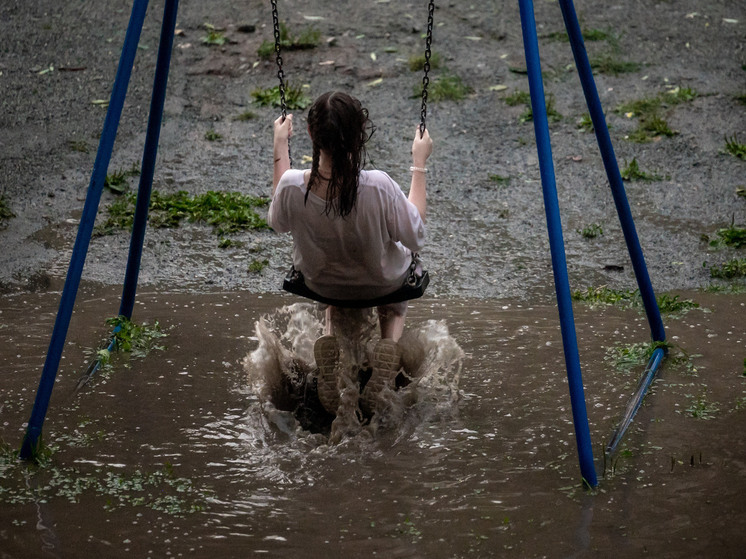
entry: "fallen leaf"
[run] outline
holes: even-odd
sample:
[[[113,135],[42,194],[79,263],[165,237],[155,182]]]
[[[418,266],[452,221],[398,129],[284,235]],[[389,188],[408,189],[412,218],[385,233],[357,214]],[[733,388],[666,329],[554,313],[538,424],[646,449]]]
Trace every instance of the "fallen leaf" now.
[[[693,19],[695,17],[701,15],[697,12],[693,12],[686,14],[685,18],[689,19]]]
[[[631,118],[633,117],[635,113],[633,112],[629,112],[625,113],[625,115],[627,118]]]
[[[378,60],[377,59],[377,56],[375,52],[371,52],[370,54],[370,58],[374,61]]]
[[[307,155],[303,155],[301,158],[301,163],[305,164],[312,163],[313,159],[312,157]]]
[[[503,91],[508,89],[509,88],[505,85],[492,85],[494,86],[490,86],[489,89],[491,91]]]
[[[466,36],[464,37],[466,40],[475,41],[481,41],[482,39],[481,37],[473,36]]]
[[[367,83],[368,86],[376,86],[382,83],[383,82],[383,78],[379,78],[377,79]]]
[[[312,16],[304,15],[303,18],[309,21],[320,21],[326,19],[322,16]]]
[[[333,60],[327,60],[319,63],[320,66],[323,66],[332,65],[336,62]]]
[[[737,19],[727,18],[723,18],[723,22],[726,23],[733,24],[737,24],[738,22],[738,20]]]

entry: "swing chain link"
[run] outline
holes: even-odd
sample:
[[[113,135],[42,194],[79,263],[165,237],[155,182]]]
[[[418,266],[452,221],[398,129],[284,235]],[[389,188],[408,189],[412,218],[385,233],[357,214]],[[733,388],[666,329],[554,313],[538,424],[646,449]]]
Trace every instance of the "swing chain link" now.
[[[276,62],[278,70],[277,75],[279,82],[279,90],[281,114],[283,122],[287,116],[287,108],[285,92],[285,76],[283,68],[283,60],[281,54],[281,33],[276,0],[271,0],[273,24],[273,30],[275,45]],[[288,139],[288,152],[290,165],[292,168],[292,156],[290,150],[290,139]]]
[[[424,73],[422,81],[422,99],[421,112],[420,133],[421,137],[424,133],[426,126],[428,92],[428,88],[430,81],[428,74],[430,70],[431,47],[434,18],[435,4],[434,0],[430,0],[428,7],[428,18],[426,38],[425,60],[423,67]]]

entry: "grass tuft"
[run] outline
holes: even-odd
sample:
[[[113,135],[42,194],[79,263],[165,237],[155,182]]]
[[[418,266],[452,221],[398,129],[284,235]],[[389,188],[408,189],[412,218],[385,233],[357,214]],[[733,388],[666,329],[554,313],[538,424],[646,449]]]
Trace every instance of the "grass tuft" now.
[[[430,82],[428,93],[428,100],[435,102],[447,100],[456,101],[462,100],[468,95],[473,92],[473,89],[464,83],[460,77],[454,74],[444,74],[436,78]],[[417,97],[421,96],[421,83],[415,86],[414,96]]]
[[[640,170],[639,165],[635,157],[633,158],[621,172],[621,175],[624,180],[631,181],[639,180],[652,181],[658,181],[664,178],[659,175],[646,173]]]
[[[588,239],[592,239],[604,234],[603,233],[603,230],[600,224],[593,223],[581,229],[578,229],[577,232],[584,238]]]
[[[740,143],[738,139],[736,134],[735,134],[729,138],[725,135],[725,148],[726,152],[740,159],[746,160],[746,144]]]
[[[219,192],[211,191],[191,197],[184,190],[173,194],[161,194],[156,191],[151,197],[149,222],[152,227],[161,228],[169,228],[176,227],[185,219],[192,222],[202,222],[211,225],[218,236],[248,229],[264,229],[268,227],[266,221],[256,213],[255,208],[267,205],[267,198],[259,198],[237,192]],[[134,193],[129,193],[116,200],[106,208],[107,218],[96,230],[97,235],[111,234],[118,229],[131,229],[133,222],[136,197]]]
[[[722,265],[710,267],[710,277],[718,279],[725,279],[727,280],[746,277],[746,258],[736,258],[725,262]]]
[[[285,86],[285,94],[286,108],[290,110],[302,110],[306,108],[311,104],[312,100],[304,94],[302,86],[295,86],[289,83]],[[266,106],[281,107],[281,101],[279,85],[265,89],[256,89],[252,92],[252,96],[260,106]]]
[[[590,64],[592,69],[600,73],[617,76],[617,75],[625,73],[630,73],[638,71],[641,67],[639,63],[621,60],[609,54],[602,54],[590,60]]]
[[[288,27],[285,23],[280,23],[280,46],[282,51],[299,50],[306,50],[315,48],[320,42],[322,32],[310,26],[301,30],[299,35],[296,36],[292,35]],[[258,55],[262,58],[267,59],[275,54],[275,44],[274,40],[264,40],[258,50]]]
[[[422,54],[410,56],[408,61],[409,69],[414,72],[420,72],[424,71],[425,59],[425,55]],[[442,65],[442,56],[437,52],[432,52],[430,59],[430,69],[439,69]]]

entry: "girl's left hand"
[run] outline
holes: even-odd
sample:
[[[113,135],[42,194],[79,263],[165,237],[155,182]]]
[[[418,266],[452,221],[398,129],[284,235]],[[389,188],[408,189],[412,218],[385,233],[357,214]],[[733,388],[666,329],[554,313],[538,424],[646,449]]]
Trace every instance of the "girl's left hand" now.
[[[292,135],[293,130],[292,125],[293,114],[289,114],[285,117],[279,116],[274,122],[274,143],[287,141]]]

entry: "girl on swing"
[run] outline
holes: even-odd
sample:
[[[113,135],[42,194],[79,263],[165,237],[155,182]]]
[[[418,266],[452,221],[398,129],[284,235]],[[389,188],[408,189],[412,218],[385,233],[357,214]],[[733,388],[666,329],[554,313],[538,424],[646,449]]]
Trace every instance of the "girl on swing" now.
[[[320,295],[334,299],[373,299],[387,295],[399,289],[407,278],[413,254],[421,249],[425,240],[426,188],[426,162],[432,151],[432,141],[426,129],[422,134],[418,126],[412,145],[412,176],[409,197],[405,196],[398,184],[384,172],[363,170],[366,157],[365,144],[375,130],[359,100],[343,92],[326,92],[315,100],[308,113],[308,130],[313,146],[312,168],[308,170],[290,170],[288,143],[293,133],[292,114],[274,121],[274,166],[272,199],[268,213],[268,223],[276,232],[291,232],[294,241],[293,267],[303,274],[307,286]],[[392,388],[400,368],[401,349],[397,343],[403,332],[407,306],[407,301],[377,307],[381,338],[371,356],[372,374],[361,395],[361,404],[366,414],[376,411],[377,396],[385,385]],[[324,335],[315,342],[314,351],[318,373],[318,398],[329,413],[335,414],[339,401],[338,377],[339,345],[333,328],[341,310],[331,305],[326,308]]]

